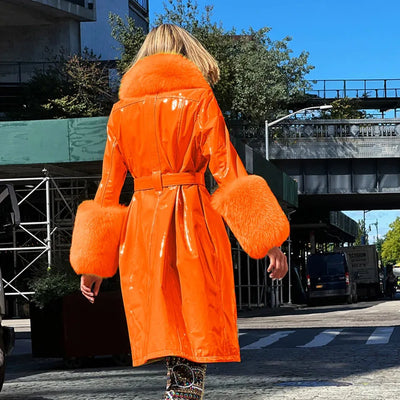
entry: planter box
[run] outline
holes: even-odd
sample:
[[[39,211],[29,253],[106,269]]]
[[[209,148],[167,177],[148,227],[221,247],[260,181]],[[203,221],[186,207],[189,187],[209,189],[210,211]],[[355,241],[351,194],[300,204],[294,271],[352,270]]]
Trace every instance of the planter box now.
[[[66,296],[41,309],[31,304],[30,310],[31,322],[32,357],[61,357],[67,359],[107,355],[119,355],[130,354],[130,348],[127,328],[121,293],[116,291],[114,292],[103,292],[98,295],[94,304],[89,303],[79,292]]]

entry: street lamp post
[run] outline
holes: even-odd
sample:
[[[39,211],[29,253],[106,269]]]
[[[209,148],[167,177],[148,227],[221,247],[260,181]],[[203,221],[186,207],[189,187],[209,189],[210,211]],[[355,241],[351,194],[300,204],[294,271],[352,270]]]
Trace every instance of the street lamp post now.
[[[271,122],[265,121],[265,141],[266,155],[266,159],[269,160],[269,127],[270,127],[290,117],[303,112],[310,110],[324,110],[331,109],[333,105],[323,105],[321,106],[316,106],[308,107],[298,110],[278,119]]]
[[[316,106],[308,107],[298,110],[278,119],[271,122],[265,121],[265,140],[266,156],[266,160],[269,160],[269,127],[273,126],[286,119],[297,114],[310,110],[324,110],[331,109],[333,105],[323,105],[321,106]],[[288,241],[288,273],[288,304],[292,304],[292,294],[291,291],[292,287],[291,260],[291,239],[289,236]],[[290,219],[290,212],[289,217],[290,221]]]
[[[371,227],[373,224],[376,228],[376,238],[375,243],[378,243],[379,238],[378,233],[378,218],[375,223],[371,223],[369,226],[369,230],[371,230]]]
[[[361,245],[366,245],[367,243],[367,239],[368,237],[366,229],[366,213],[367,213],[372,210],[363,210],[363,230],[361,238]]]

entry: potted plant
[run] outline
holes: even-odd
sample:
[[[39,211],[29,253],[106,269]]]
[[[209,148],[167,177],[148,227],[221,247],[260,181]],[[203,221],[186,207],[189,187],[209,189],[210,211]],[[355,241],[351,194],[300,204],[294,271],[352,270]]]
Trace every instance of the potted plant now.
[[[85,358],[103,355],[112,355],[117,363],[129,362],[130,345],[118,276],[103,281],[101,291],[94,304],[89,303],[82,295],[79,290],[79,278],[73,271],[68,262],[59,262],[56,265],[36,273],[30,285],[34,293],[30,306],[32,350],[33,357],[63,357],[67,366],[76,367],[80,365]]]

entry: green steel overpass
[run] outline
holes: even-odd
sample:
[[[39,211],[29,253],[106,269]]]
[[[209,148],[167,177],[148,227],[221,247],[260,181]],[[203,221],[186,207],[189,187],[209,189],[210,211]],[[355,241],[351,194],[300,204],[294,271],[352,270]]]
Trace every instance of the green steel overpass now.
[[[290,121],[271,127],[269,146],[269,159],[298,183],[299,203],[301,207],[306,209],[345,210],[400,209],[400,119],[361,119],[359,120],[316,120]]]

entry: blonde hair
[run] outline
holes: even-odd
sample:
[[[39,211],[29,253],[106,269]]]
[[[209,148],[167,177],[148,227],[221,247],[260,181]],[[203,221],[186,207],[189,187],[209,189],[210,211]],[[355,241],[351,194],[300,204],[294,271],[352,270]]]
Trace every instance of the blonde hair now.
[[[220,71],[217,62],[214,58],[203,46],[196,38],[184,29],[176,25],[170,24],[162,24],[151,30],[130,66],[131,67],[142,58],[159,53],[174,53],[183,55],[195,64],[199,68],[203,75],[210,85],[214,85],[219,81],[220,75]]]

